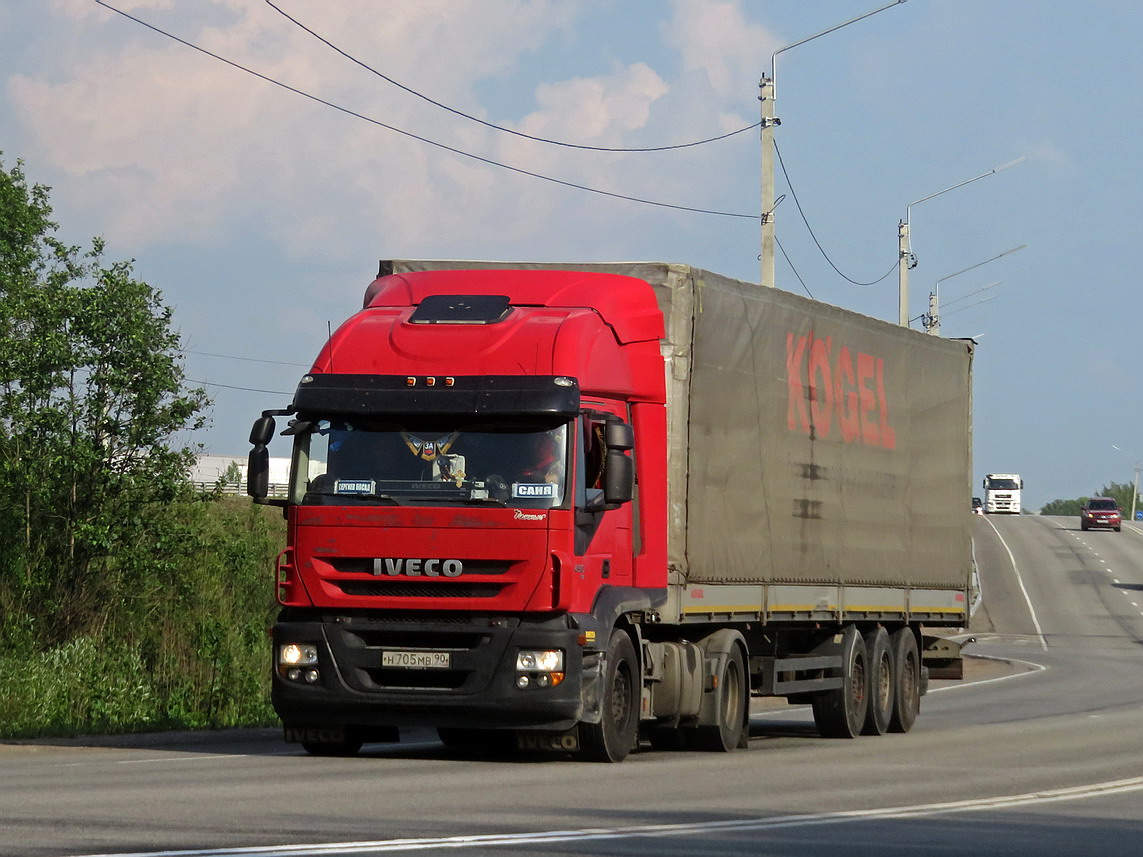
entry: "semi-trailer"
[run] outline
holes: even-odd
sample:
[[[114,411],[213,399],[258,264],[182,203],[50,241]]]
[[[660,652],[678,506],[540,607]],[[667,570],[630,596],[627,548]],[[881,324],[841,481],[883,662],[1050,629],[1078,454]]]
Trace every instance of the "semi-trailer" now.
[[[971,475],[971,342],[934,337],[813,300],[674,263],[556,264],[388,260],[366,290],[364,307],[333,332],[286,408],[264,411],[251,431],[249,492],[258,502],[283,506],[288,541],[276,564],[272,699],[287,738],[315,754],[354,754],[364,742],[397,740],[403,727],[434,727],[446,745],[553,750],[596,761],[620,761],[639,745],[730,751],[747,743],[750,697],[774,696],[809,705],[821,735],[844,738],[910,730],[930,677],[960,678],[962,658],[952,632],[968,624],[972,560],[966,490]],[[288,497],[267,497],[267,461],[278,418],[294,444]]]

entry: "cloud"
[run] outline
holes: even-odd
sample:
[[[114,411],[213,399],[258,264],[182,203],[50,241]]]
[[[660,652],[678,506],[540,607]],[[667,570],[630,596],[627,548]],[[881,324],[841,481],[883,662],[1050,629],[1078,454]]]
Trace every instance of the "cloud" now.
[[[769,69],[771,55],[780,45],[776,37],[764,27],[748,22],[738,0],[674,0],[671,20],[664,25],[664,39],[677,48],[687,69],[703,71],[720,98],[733,98],[740,93],[744,81],[757,80],[762,72]]]
[[[140,27],[85,0],[56,0],[57,12],[89,48],[51,78],[28,72],[8,78],[7,91],[41,158],[69,177],[64,192],[73,208],[99,212],[103,237],[135,251],[159,243],[220,243],[237,230],[253,229],[279,242],[287,254],[358,255],[363,244],[423,253],[504,244],[513,237],[564,230],[569,222],[587,223],[599,197],[569,198],[569,191],[435,148],[305,99]],[[445,113],[397,89],[337,54],[262,3],[222,0],[194,9],[165,0],[109,0],[116,6],[232,61],[364,115],[488,159],[576,182],[640,195],[667,197],[692,177],[679,169],[663,180],[661,163],[599,154],[583,155],[510,137]],[[371,2],[325,3],[319,16],[305,3],[276,0],[278,5],[354,56],[418,91],[473,114],[484,115],[475,86],[509,72],[575,22],[574,4],[537,0],[488,4],[474,0],[393,0],[380,16]],[[635,62],[598,75],[536,81],[533,106],[516,126],[525,133],[602,145],[628,145],[641,134],[675,142],[694,138],[688,128],[739,124],[732,106],[701,98],[706,115],[691,114],[694,84],[678,87],[646,63]],[[728,90],[739,65],[757,64],[759,28],[747,28],[735,3],[678,2],[673,27],[695,31],[679,43],[687,70],[700,65],[712,81]]]

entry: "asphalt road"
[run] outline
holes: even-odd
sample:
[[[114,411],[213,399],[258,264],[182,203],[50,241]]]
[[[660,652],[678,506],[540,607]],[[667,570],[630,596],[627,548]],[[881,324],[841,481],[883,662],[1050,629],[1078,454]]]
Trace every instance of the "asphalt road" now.
[[[1081,533],[1074,519],[990,516],[973,519],[984,603],[974,616],[969,682],[935,683],[912,733],[846,741],[818,739],[805,708],[757,706],[750,749],[729,754],[642,752],[610,767],[548,759],[506,761],[447,752],[429,732],[408,734],[400,746],[371,745],[356,759],[312,758],[280,742],[275,731],[0,745],[0,855],[166,854],[235,855],[385,854],[576,855],[1139,855],[1143,848],[1143,529]]]

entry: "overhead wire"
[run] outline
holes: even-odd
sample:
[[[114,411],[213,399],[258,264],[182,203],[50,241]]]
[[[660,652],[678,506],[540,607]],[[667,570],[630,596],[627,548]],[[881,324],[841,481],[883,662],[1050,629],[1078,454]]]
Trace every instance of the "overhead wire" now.
[[[716,216],[760,220],[761,214],[736,213],[669,203],[607,191],[545,175],[480,156],[402,129],[344,107],[251,69],[173,34],[113,6],[103,0],[92,0],[97,4],[121,16],[183,45],[250,75],[322,105],[404,136],[457,155],[491,166],[572,189],[579,190],[611,198],[674,210]]]
[[[293,395],[292,393],[274,390],[257,389],[253,388],[223,384],[202,380],[185,378],[188,383],[234,390],[253,392],[287,396]]]
[[[815,299],[810,291],[804,280],[794,265],[783,245],[782,245],[775,235],[775,241],[787,263],[791,270],[810,298]]]
[[[390,84],[441,109],[494,130],[541,143],[574,149],[615,153],[636,153],[669,151],[695,147],[723,140],[760,127],[760,121],[722,135],[680,144],[643,147],[607,147],[573,143],[532,135],[490,122],[447,105],[411,88],[388,76],[346,51],[288,13],[270,0],[263,1],[290,22],[337,53]]]
[[[840,270],[826,252],[816,235],[804,211],[787,171],[778,146],[775,140],[774,147],[778,161],[799,213],[813,241],[826,261],[838,275],[853,285],[865,287],[879,284],[891,275],[899,267],[899,260],[883,275],[877,279],[869,282],[863,282],[853,279]]]
[[[276,365],[306,367],[310,365],[301,363],[261,359],[222,354],[186,349],[181,349],[182,353],[226,359],[254,362]]]

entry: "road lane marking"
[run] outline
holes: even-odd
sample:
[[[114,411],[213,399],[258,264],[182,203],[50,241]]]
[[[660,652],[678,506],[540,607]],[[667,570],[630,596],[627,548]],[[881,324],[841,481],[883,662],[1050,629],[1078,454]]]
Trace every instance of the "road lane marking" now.
[[[993,529],[1008,554],[1012,568],[1016,576],[1020,588],[1023,594],[1036,631],[1040,641],[1042,650],[1046,652],[1048,648],[1042,629],[1021,575],[1018,568],[1013,554],[1005,540],[993,523],[986,516],[986,521]]]
[[[1044,803],[1077,800],[1143,790],[1143,776],[1073,787],[1044,790],[1012,795],[898,807],[723,821],[544,831],[527,833],[468,835],[441,837],[253,847],[90,854],[82,857],[317,857],[321,855],[373,854],[448,848],[477,848],[695,835],[727,831],[761,831],[846,823],[871,820],[910,818],[1001,809]]]

